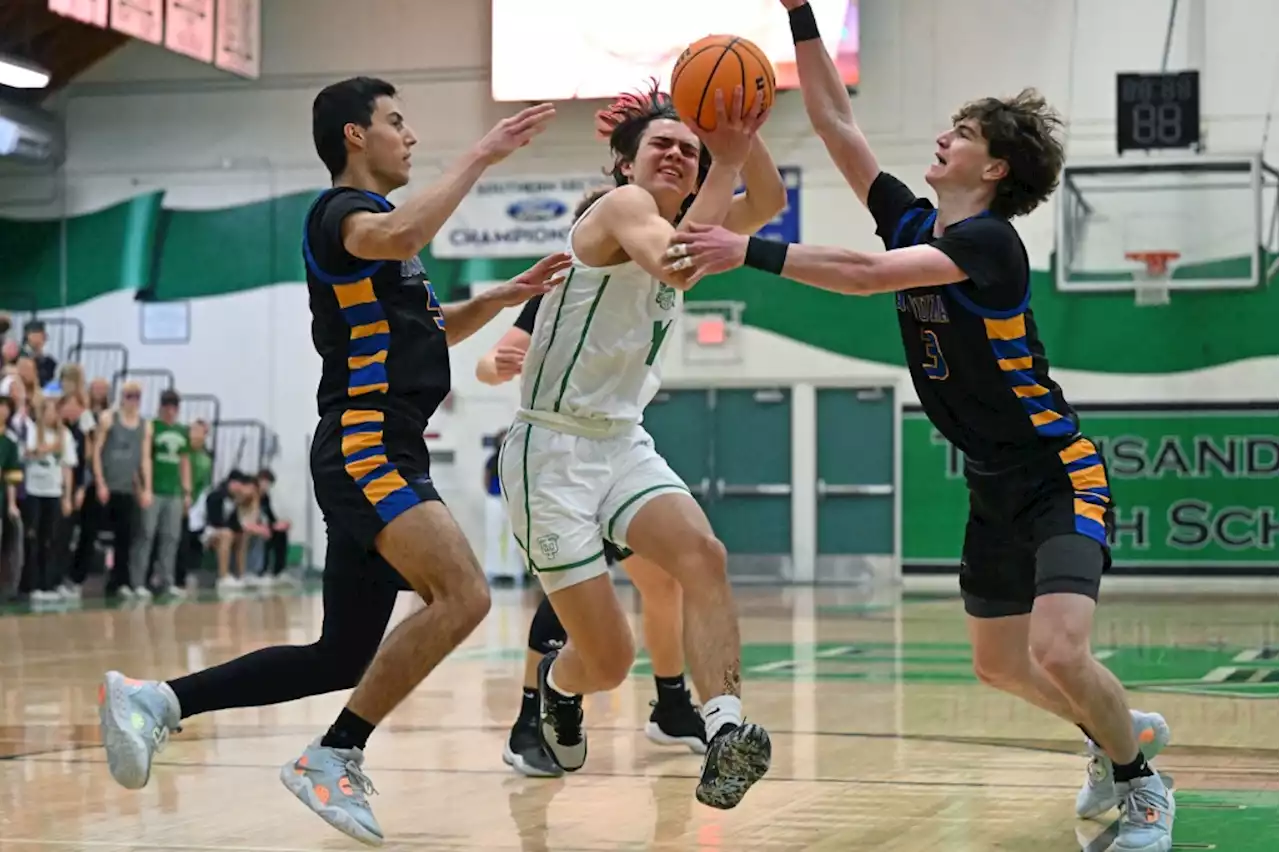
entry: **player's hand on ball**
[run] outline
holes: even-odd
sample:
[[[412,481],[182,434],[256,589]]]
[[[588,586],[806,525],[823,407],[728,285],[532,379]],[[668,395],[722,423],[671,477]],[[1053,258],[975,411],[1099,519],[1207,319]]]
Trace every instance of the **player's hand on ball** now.
[[[685,230],[676,231],[671,238],[665,254],[666,258],[665,270],[669,273],[682,276],[691,286],[705,276],[720,273],[742,266],[745,261],[748,237],[736,234],[722,227],[690,223]]]
[[[554,104],[544,103],[527,108],[516,114],[500,121],[478,143],[479,154],[486,163],[491,165],[504,159],[519,148],[525,146],[536,136],[544,131],[555,114]]]
[[[522,369],[526,352],[522,348],[507,346],[499,346],[494,353],[494,364],[496,376],[502,381],[507,381],[519,375]]]
[[[688,124],[711,153],[714,162],[719,162],[737,169],[743,166],[750,151],[756,135],[767,118],[768,112],[764,107],[764,98],[757,97],[750,112],[744,113],[744,92],[742,86],[735,86],[727,111],[723,91],[718,88],[715,93],[716,128],[708,132],[695,124]]]
[[[543,258],[523,273],[507,282],[485,292],[485,298],[495,301],[504,306],[513,306],[521,304],[539,295],[545,294],[565,281],[564,277],[558,274],[571,267],[572,262],[569,254],[561,252]]]

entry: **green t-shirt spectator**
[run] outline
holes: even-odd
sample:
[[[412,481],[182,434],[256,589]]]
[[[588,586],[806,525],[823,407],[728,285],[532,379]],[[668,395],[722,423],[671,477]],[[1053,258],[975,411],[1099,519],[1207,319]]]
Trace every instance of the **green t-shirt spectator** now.
[[[168,424],[157,418],[152,423],[152,492],[158,496],[182,497],[183,493],[180,471],[181,459],[190,455],[190,447],[187,427],[182,424]]]
[[[213,475],[213,462],[211,454],[204,448],[190,449],[189,455],[191,470],[192,491],[193,499],[204,493],[211,487]]]

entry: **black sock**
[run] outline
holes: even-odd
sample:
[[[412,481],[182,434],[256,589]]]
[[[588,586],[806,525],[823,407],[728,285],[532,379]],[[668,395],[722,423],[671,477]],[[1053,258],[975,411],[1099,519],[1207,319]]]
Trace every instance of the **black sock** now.
[[[1097,742],[1090,732],[1082,725],[1077,724],[1077,727],[1083,732],[1087,739],[1095,743],[1096,744]]]
[[[321,742],[321,746],[340,749],[365,748],[369,737],[374,730],[376,726],[361,718],[348,709],[344,708],[338,718],[325,735]]]
[[[1136,758],[1128,764],[1122,765],[1117,763],[1113,764],[1113,778],[1118,783],[1128,782],[1140,777],[1149,776],[1154,774],[1141,751],[1139,751]]]
[[[659,705],[667,706],[687,703],[690,699],[683,674],[672,677],[655,676],[656,691]]]
[[[539,717],[540,709],[538,688],[523,688],[520,713],[516,724],[534,724]]]

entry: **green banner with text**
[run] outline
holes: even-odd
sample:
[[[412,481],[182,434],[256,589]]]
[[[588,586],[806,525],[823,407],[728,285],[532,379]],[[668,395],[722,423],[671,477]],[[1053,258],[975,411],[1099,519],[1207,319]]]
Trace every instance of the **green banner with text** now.
[[[1276,404],[1214,405],[1079,406],[1082,431],[1096,444],[1106,460],[1117,514],[1112,556],[1117,566],[1140,568],[1276,568],[1280,518],[1277,471],[1280,461]],[[963,458],[931,425],[922,411],[908,408],[903,415],[903,560],[908,565],[958,565],[969,507],[962,471]]]

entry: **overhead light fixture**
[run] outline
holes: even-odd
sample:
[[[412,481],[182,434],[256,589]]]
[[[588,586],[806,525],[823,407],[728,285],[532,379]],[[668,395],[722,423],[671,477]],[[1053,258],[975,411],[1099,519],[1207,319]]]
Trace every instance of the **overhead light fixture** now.
[[[50,73],[35,64],[0,54],[0,85],[21,89],[44,89],[50,81]]]

